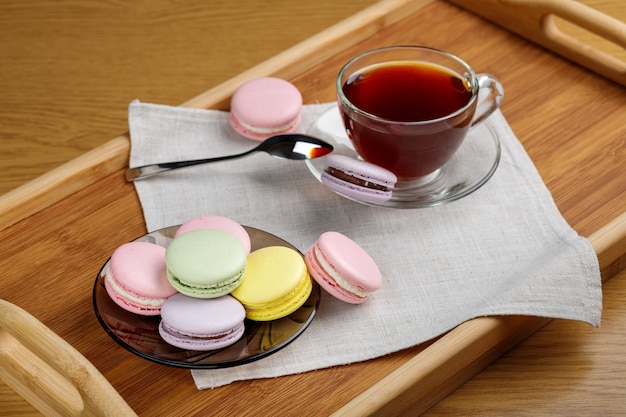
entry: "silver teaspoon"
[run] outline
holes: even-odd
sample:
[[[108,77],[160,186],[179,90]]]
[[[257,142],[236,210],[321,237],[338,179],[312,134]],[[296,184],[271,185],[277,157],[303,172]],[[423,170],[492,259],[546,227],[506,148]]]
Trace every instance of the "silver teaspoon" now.
[[[128,169],[125,175],[127,181],[134,181],[139,180],[167,171],[190,166],[222,161],[244,157],[252,154],[256,152],[265,152],[274,157],[278,158],[296,160],[303,160],[316,158],[328,154],[333,150],[333,146],[322,140],[309,136],[301,134],[281,134],[269,138],[260,143],[258,146],[240,154],[211,158],[174,162],[152,164]]]

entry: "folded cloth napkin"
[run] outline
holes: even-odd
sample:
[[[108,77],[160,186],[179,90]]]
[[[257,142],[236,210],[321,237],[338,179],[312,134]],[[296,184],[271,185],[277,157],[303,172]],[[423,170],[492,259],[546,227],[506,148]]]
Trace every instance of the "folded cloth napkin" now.
[[[528,315],[580,320],[599,326],[602,304],[601,283],[597,258],[590,243],[575,232],[561,216],[529,157],[499,111],[486,120],[501,140],[502,158],[496,173],[481,189],[455,202],[431,208],[399,210],[362,205],[336,195],[315,179],[303,161],[275,160],[262,152],[243,159],[177,170],[135,183],[149,231],[181,223],[198,215],[217,214],[275,234],[305,252],[322,232],[333,230],[345,234],[363,246],[377,262],[384,276],[382,288],[361,305],[348,305],[323,293],[319,310],[310,327],[289,346],[262,360],[231,368],[192,371],[198,389],[222,386],[237,380],[273,377],[366,360],[419,344],[444,333],[471,318],[490,315]],[[229,125],[227,112],[156,105],[135,101],[130,104],[131,166],[232,154],[252,148],[256,143],[238,136]],[[320,115],[335,104],[305,105],[300,130],[305,133]]]

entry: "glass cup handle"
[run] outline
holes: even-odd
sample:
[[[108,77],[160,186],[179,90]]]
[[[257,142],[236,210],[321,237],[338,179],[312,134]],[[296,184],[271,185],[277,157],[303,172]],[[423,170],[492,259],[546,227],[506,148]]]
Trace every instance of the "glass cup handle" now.
[[[476,125],[484,120],[500,107],[504,94],[503,86],[496,78],[488,74],[481,73],[477,75],[479,89],[478,102],[476,111],[472,122],[472,126]]]

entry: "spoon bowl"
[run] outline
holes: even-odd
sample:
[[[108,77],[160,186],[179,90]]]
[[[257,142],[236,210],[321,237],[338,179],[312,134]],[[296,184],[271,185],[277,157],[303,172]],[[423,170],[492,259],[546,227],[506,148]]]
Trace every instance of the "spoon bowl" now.
[[[127,181],[136,181],[167,171],[190,166],[235,159],[247,156],[257,152],[265,152],[276,158],[296,160],[304,160],[316,158],[332,152],[333,146],[326,142],[317,138],[302,134],[292,133],[294,134],[284,134],[273,136],[265,140],[255,147],[245,152],[238,154],[218,157],[174,162],[152,164],[128,169],[125,176]]]

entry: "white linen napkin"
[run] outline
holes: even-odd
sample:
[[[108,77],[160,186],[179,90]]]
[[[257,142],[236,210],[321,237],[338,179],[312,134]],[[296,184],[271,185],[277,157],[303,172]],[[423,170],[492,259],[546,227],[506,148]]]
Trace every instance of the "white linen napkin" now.
[[[563,219],[529,157],[499,110],[487,120],[500,138],[502,149],[501,164],[489,182],[471,195],[450,204],[423,209],[402,210],[361,205],[332,193],[314,178],[303,161],[277,160],[263,153],[238,160],[187,168],[135,182],[149,231],[181,223],[198,215],[216,214],[229,217],[243,224],[264,230],[283,238],[305,252],[322,232],[333,230],[343,233],[363,246],[378,264],[384,276],[382,288],[361,305],[347,305],[323,293],[319,310],[310,327],[290,345],[265,359],[233,368],[192,371],[198,389],[217,387],[238,380],[274,377],[371,359],[427,341],[474,317],[493,315],[528,315],[579,320],[599,326],[603,299],[597,258],[588,240],[579,236]],[[238,135],[230,128],[227,112],[149,104],[134,101],[130,104],[131,166],[238,153],[257,144]],[[305,133],[318,117],[334,104],[305,105],[299,130]]]

